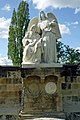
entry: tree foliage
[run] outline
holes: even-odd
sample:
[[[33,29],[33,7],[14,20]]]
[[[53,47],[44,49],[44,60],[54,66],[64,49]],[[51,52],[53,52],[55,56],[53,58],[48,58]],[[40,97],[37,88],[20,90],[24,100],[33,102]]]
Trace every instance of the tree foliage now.
[[[72,48],[69,47],[69,45],[65,45],[65,63],[70,64],[75,64],[80,62],[80,50]]]
[[[58,56],[57,54],[58,58],[58,62],[60,62],[64,64],[76,64],[80,63],[80,50],[78,49],[70,48],[70,46],[69,45],[65,45],[60,41],[58,41],[57,44],[57,48]]]
[[[8,55],[9,59],[11,59],[14,65],[17,65],[19,61],[18,58],[18,52],[17,48],[18,50],[17,45],[17,40],[16,42],[17,36],[16,37],[17,27],[17,23],[16,12],[14,8],[13,13],[10,26],[9,28],[9,32],[8,45]]]
[[[64,58],[65,54],[64,49],[64,45],[61,41],[57,41],[57,56],[58,62],[64,62]]]
[[[23,53],[23,49],[22,40],[25,34],[25,32],[27,29],[29,21],[29,10],[28,6],[29,7],[27,3],[25,2],[27,1],[23,1],[19,4],[18,8],[17,13],[14,8],[13,12],[11,22],[9,29],[9,33],[8,44],[8,56],[12,61],[14,66],[15,65],[21,65],[22,61]]]

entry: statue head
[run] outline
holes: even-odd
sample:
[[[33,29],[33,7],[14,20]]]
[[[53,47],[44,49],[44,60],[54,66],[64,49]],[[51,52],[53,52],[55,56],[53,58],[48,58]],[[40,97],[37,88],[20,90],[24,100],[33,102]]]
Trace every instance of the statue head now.
[[[46,16],[43,10],[42,12],[41,10],[40,15],[40,19],[41,21],[46,19]]]
[[[36,32],[36,26],[37,25],[33,24],[30,29],[30,31]]]

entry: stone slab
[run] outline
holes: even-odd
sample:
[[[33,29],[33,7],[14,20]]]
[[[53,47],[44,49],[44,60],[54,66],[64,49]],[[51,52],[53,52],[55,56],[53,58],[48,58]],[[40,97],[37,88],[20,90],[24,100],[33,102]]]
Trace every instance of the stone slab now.
[[[63,65],[59,63],[48,63],[50,64],[46,63],[42,63],[38,64],[37,62],[37,64],[33,63],[29,63],[29,64],[24,63],[23,65],[22,63],[22,68],[61,68]]]

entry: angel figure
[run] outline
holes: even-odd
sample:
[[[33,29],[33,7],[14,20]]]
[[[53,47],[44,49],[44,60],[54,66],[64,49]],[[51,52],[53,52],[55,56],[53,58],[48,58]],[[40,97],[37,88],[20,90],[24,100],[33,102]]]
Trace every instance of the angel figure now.
[[[59,29],[57,20],[55,16],[51,13],[47,13],[47,17],[44,12],[45,11],[41,11],[40,14],[40,19],[39,26],[42,32],[42,41],[43,45],[42,43],[43,47],[43,61],[46,63],[56,63],[57,61],[57,55],[56,44],[56,40],[60,38],[61,37]]]
[[[25,36],[22,41],[23,43],[24,48],[23,53],[23,63],[40,63],[41,61],[41,41],[40,36],[38,32],[38,28],[37,23],[38,25],[38,20],[35,16],[35,18],[33,18],[30,22],[28,26],[28,30],[26,34],[25,35]]]

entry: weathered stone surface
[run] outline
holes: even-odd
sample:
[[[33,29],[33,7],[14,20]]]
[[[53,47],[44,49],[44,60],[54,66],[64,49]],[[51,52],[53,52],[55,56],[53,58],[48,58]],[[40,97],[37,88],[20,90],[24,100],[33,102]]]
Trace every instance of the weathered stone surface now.
[[[46,68],[48,67],[44,68],[45,67],[41,68],[23,68],[22,71],[23,75],[22,73],[23,80],[24,92],[24,97],[23,104],[24,102],[23,108],[21,114],[23,120],[25,115],[26,115],[25,119],[26,118],[27,119],[27,114],[30,114],[37,117],[37,116],[41,117],[42,116],[53,116],[53,113],[55,117],[57,115],[55,114],[59,111],[60,112],[62,108],[61,107],[61,98],[60,93],[61,95],[60,80],[61,82],[60,71],[61,67],[52,67]],[[51,85],[49,83],[55,84],[55,91],[53,87],[51,89]],[[52,92],[53,91],[55,92]]]
[[[21,81],[21,77],[20,68],[12,67],[0,67],[2,72],[0,74],[1,75],[0,78],[0,119],[3,120],[11,119],[12,120],[18,120],[18,116],[21,106],[21,102],[20,98],[21,100],[20,92],[22,88]]]
[[[73,80],[72,82],[70,76],[68,76],[67,81],[65,81],[65,77],[61,77],[60,74],[62,68],[60,67],[36,68],[25,68],[7,67],[1,67],[2,72],[3,70],[4,76],[1,73],[0,80],[0,119],[4,119],[5,120],[9,118],[9,119],[14,120],[24,120],[28,118],[32,118],[32,119],[40,117],[49,117],[53,118],[53,116],[56,117],[60,117],[65,118],[64,112],[69,113],[80,112],[80,76],[73,78]],[[53,88],[51,89],[48,85],[47,89],[46,86],[49,84],[47,83],[51,83],[55,84],[56,88],[55,87],[55,92],[52,92]],[[45,92],[48,91],[49,89],[49,92]],[[20,116],[21,118],[18,117]]]

